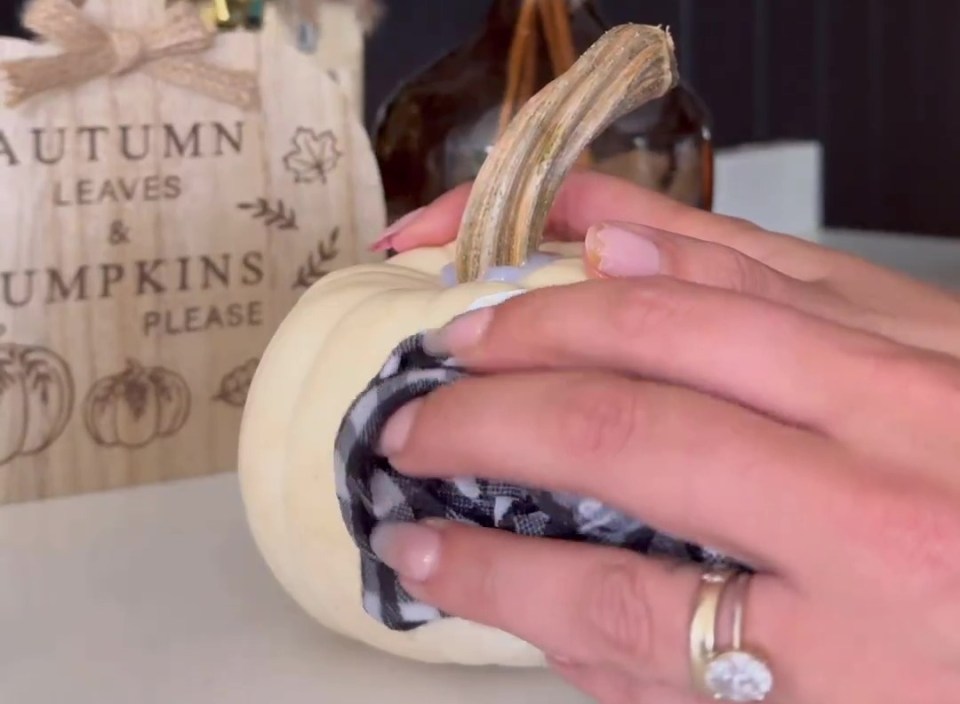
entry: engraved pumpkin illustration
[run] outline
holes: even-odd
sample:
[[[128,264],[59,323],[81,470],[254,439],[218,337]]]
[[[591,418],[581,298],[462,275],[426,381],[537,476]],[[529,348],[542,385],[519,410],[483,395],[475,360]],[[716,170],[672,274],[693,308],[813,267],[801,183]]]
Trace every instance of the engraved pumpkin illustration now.
[[[147,367],[134,360],[128,360],[126,368],[120,373],[102,378],[94,384],[87,396],[83,412],[86,428],[91,437],[98,445],[110,447],[141,448],[156,440],[174,435],[184,426],[190,411],[191,396],[187,384],[179,374],[162,367]]]
[[[64,360],[51,350],[38,346],[3,343],[0,347],[0,420],[0,466],[19,457],[38,454],[55,442],[64,430],[72,412],[74,401],[74,387],[69,368]]]

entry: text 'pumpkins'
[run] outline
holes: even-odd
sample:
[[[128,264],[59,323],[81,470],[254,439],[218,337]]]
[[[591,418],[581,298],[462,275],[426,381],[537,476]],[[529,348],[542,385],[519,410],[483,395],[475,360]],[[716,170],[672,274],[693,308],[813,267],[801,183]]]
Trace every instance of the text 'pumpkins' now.
[[[401,340],[422,330],[439,327],[470,308],[490,304],[524,290],[578,283],[586,278],[579,245],[540,246],[549,208],[565,175],[593,138],[617,117],[667,92],[678,81],[672,39],[658,27],[624,25],[607,32],[568,72],[546,87],[519,113],[487,159],[472,191],[455,245],[412,250],[379,264],[354,266],[327,275],[306,292],[276,332],[253,379],[241,429],[240,474],[243,497],[254,538],[279,582],[308,613],[331,630],[391,653],[414,660],[479,665],[533,666],[542,664],[542,655],[530,646],[502,632],[452,617],[406,632],[390,631],[363,611],[359,554],[341,518],[334,480],[334,440],[345,412]]]

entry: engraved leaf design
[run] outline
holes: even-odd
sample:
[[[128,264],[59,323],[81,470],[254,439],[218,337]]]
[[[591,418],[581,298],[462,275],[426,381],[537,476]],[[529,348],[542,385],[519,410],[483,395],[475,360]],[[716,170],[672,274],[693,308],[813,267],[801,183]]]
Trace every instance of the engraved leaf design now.
[[[336,137],[330,129],[319,132],[300,126],[292,139],[294,149],[286,154],[283,160],[285,166],[293,175],[296,183],[310,183],[318,180],[326,184],[328,175],[336,168],[343,153],[339,150]]]
[[[219,401],[235,407],[241,408],[245,405],[247,396],[260,360],[253,358],[227,373],[221,381],[220,388],[214,397],[214,401]]]

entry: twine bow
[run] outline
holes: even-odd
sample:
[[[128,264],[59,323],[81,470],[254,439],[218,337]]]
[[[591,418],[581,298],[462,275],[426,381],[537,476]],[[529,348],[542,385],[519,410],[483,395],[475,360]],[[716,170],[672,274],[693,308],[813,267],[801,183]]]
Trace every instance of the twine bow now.
[[[45,40],[58,44],[65,52],[56,56],[21,59],[0,64],[8,85],[6,106],[13,107],[38,94],[51,90],[76,86],[100,77],[122,74],[139,70],[159,80],[191,90],[244,109],[255,109],[260,103],[258,77],[252,72],[228,69],[204,62],[194,56],[214,46],[216,33],[208,27],[195,9],[186,2],[179,2],[166,9],[164,24],[144,29],[118,29],[101,27],[89,18],[69,0],[33,0],[24,12],[22,24]]]

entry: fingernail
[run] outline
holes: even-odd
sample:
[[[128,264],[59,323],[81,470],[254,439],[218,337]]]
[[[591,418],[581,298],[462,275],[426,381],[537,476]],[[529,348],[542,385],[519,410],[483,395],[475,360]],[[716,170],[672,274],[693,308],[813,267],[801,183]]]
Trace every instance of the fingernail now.
[[[494,314],[494,307],[485,307],[457,316],[443,327],[436,330],[432,330],[425,333],[423,341],[424,347],[428,353],[438,355],[456,355],[477,345],[485,334]]]
[[[588,231],[585,244],[589,263],[601,273],[613,277],[637,277],[652,276],[660,273],[661,255],[657,245],[650,239],[637,232],[610,226],[599,226]],[[647,229],[638,226],[638,230]]]
[[[441,539],[439,532],[425,524],[407,523],[379,524],[371,534],[371,548],[378,558],[403,578],[419,582],[428,579],[435,570],[439,560]]]
[[[403,406],[392,415],[384,426],[379,439],[378,450],[382,456],[389,457],[398,453],[405,447],[408,438],[416,415],[422,403],[422,399],[416,399]]]
[[[425,208],[425,205],[408,213],[398,219],[388,227],[378,239],[369,247],[370,251],[376,252],[385,250],[390,248],[391,241],[400,231],[409,226],[412,222],[416,220]]]

